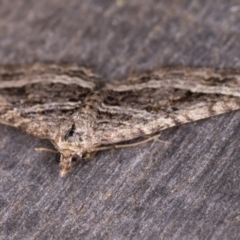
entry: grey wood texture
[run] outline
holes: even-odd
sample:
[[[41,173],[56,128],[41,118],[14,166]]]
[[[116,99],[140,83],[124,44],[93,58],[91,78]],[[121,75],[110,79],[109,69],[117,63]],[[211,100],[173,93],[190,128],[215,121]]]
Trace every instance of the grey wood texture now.
[[[0,125],[0,239],[166,239],[240,239],[240,120],[240,110],[211,118],[162,131],[161,139],[170,143],[151,142],[132,148],[100,152],[92,161],[78,164],[66,177],[60,178],[58,174],[58,166],[52,153],[34,151],[34,147],[51,147],[50,143],[28,135],[9,126]],[[240,3],[236,0],[218,0],[214,1],[198,0],[167,0],[163,1],[149,0],[80,0],[43,0],[39,1],[27,0],[10,1],[0,0],[0,63],[6,64],[44,61],[61,62],[75,62],[92,67],[95,72],[102,76],[102,81],[109,81],[123,78],[133,72],[140,72],[168,65],[203,66],[240,68]]]

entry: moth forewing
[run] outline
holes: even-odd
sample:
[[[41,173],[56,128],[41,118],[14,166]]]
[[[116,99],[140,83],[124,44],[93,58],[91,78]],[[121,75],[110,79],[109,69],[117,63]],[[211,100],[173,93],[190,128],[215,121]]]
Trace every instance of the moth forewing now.
[[[97,151],[119,146],[127,146],[120,143],[146,136],[152,136],[163,129],[230,111],[240,109],[240,75],[238,70],[202,68],[166,68],[132,77],[122,81],[116,81],[111,84],[107,84],[101,88],[96,87],[96,75],[86,68],[68,64],[59,65],[55,64],[31,64],[33,65],[0,67],[0,121],[22,129],[31,134],[43,138],[47,138],[51,140],[59,152],[60,170],[62,176],[68,172],[77,156],[81,158],[88,156]]]

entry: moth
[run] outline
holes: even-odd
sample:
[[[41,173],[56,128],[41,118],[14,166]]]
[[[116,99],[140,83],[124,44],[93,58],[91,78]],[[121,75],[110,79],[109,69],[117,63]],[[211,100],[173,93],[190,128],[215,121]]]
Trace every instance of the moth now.
[[[76,158],[90,158],[92,154],[100,150],[124,146],[120,143],[134,139],[138,140],[141,137],[149,138],[163,129],[220,114],[240,108],[240,71],[231,69],[192,68],[184,67],[165,68],[129,77],[125,80],[111,82],[102,86],[98,85],[99,77],[87,68],[72,64],[56,64],[38,63],[20,66],[0,66],[0,121],[21,129],[37,137],[51,139],[58,152],[61,176],[69,171]]]

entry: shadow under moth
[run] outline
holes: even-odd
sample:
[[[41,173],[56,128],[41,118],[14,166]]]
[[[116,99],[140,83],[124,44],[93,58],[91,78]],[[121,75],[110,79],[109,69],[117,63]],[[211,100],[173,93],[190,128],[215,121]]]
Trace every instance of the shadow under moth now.
[[[149,139],[161,130],[177,125],[205,118],[240,108],[240,70],[227,69],[195,68],[166,68],[130,77],[126,80],[112,82],[101,87],[97,86],[97,76],[89,69],[72,64],[46,64],[41,63],[22,66],[0,66],[0,122],[17,127],[37,137],[51,139],[58,152],[61,176],[68,172],[76,158],[88,158],[94,153],[101,150],[124,146],[123,142],[142,137]]]

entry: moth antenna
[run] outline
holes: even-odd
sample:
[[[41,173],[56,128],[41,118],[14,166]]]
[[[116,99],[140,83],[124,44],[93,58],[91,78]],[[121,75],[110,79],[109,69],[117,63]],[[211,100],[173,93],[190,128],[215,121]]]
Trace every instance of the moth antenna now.
[[[57,153],[58,151],[51,149],[47,148],[43,148],[39,147],[41,148],[36,148],[33,150],[41,152],[44,151],[48,152]]]

